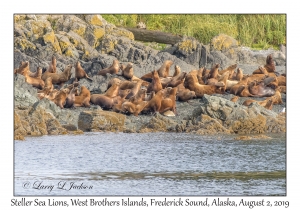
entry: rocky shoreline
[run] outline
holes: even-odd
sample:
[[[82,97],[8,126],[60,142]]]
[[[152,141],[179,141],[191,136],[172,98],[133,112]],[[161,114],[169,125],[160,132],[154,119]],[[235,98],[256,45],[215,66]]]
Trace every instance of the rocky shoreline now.
[[[204,45],[190,37],[184,37],[182,41],[161,51],[156,50],[135,40],[131,32],[108,23],[99,15],[15,15],[14,38],[14,68],[18,68],[21,61],[29,61],[31,72],[35,71],[38,67],[47,68],[53,54],[57,57],[57,72],[62,72],[67,63],[73,65],[79,60],[86,73],[94,80],[81,79],[78,85],[87,87],[92,94],[105,92],[109,81],[113,78],[125,79],[121,76],[108,74],[106,76],[96,75],[99,70],[109,67],[116,58],[121,64],[133,63],[134,75],[140,77],[160,67],[167,60],[172,60],[173,64],[170,69],[170,75],[174,74],[174,66],[179,65],[182,71],[189,72],[203,66],[210,68],[216,63],[220,63],[222,69],[236,63],[243,69],[245,74],[250,74],[261,65],[265,64],[267,55],[272,54],[276,68],[277,73],[286,73],[286,60],[284,47],[279,51],[272,50],[262,51],[252,51],[247,48],[239,46],[235,40],[225,35],[221,35],[212,40],[212,45]],[[188,102],[176,101],[178,116],[168,117],[160,114],[150,115],[141,114],[137,116],[123,114],[102,110],[99,106],[91,104],[90,108],[82,107],[62,109],[53,102],[45,98],[40,100],[37,96],[37,89],[26,83],[24,75],[16,74],[14,78],[14,139],[23,140],[25,136],[80,134],[84,132],[104,131],[133,133],[146,132],[182,132],[195,133],[200,135],[213,134],[254,134],[286,132],[286,120],[285,113],[281,113],[282,109],[286,107],[286,94],[282,94],[283,104],[273,106],[273,110],[268,110],[255,103],[246,108],[242,103],[249,97],[240,97],[237,102],[231,102],[232,94],[222,94],[205,95],[201,98],[193,99]],[[70,84],[75,80],[73,67],[71,78],[66,84]],[[266,97],[260,98],[250,97],[255,100],[264,100]]]

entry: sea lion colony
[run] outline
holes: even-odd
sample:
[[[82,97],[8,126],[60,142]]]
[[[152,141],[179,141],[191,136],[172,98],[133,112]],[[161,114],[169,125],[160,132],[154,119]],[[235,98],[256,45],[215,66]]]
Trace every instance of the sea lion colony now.
[[[188,73],[182,72],[179,66],[175,64],[175,71],[173,76],[169,75],[170,68],[173,63],[171,60],[166,60],[160,68],[142,76],[141,78],[134,76],[132,62],[127,65],[121,64],[115,59],[110,67],[98,71],[98,75],[117,74],[124,77],[124,81],[114,77],[108,84],[107,90],[102,94],[91,94],[89,90],[84,86],[79,87],[77,80],[86,78],[92,81],[81,66],[78,60],[75,65],[75,81],[71,84],[65,87],[64,83],[70,80],[72,65],[67,65],[62,73],[56,73],[56,60],[53,55],[48,69],[41,76],[41,68],[37,69],[36,73],[30,72],[28,61],[21,62],[19,68],[14,70],[15,74],[19,73],[25,76],[25,81],[38,89],[38,99],[46,98],[52,101],[61,108],[90,107],[90,103],[98,105],[103,109],[137,116],[141,113],[154,113],[158,112],[162,114],[167,111],[173,111],[176,115],[176,101],[188,102],[194,98],[200,98],[205,94],[211,95],[216,93],[221,94],[231,93],[235,96],[230,100],[236,103],[240,97],[266,97],[264,101],[249,100],[244,100],[243,105],[248,107],[251,103],[255,102],[264,107],[271,110],[273,105],[282,103],[281,94],[286,92],[286,74],[279,75],[275,70],[275,66],[271,54],[266,58],[266,64],[255,69],[251,75],[243,74],[243,70],[235,64],[220,71],[220,64],[215,64],[211,69],[201,68],[197,70],[193,70]],[[59,85],[59,88],[54,88],[54,84]]]

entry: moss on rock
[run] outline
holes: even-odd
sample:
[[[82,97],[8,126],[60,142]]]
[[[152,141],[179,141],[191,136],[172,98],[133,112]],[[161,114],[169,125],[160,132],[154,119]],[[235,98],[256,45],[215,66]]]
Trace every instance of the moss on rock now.
[[[238,41],[231,37],[225,34],[220,34],[212,39],[211,44],[214,49],[222,51],[227,50],[231,48],[239,46],[238,45]]]

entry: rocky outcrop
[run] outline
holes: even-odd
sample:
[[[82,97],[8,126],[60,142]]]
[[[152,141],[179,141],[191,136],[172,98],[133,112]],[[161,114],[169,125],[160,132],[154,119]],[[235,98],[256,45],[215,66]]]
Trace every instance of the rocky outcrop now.
[[[84,111],[80,113],[78,121],[78,125],[79,129],[85,131],[83,132],[92,131],[108,131],[115,132],[120,131],[121,133],[124,129],[125,116],[114,112],[106,111],[92,110],[94,111]]]
[[[46,134],[53,135],[61,135],[66,134],[68,133],[66,129],[62,127],[58,120],[50,113],[45,110],[41,108],[36,109],[32,109],[28,108],[29,109],[15,109],[14,112],[14,139],[20,140],[24,140],[25,135],[26,136],[33,136],[48,135]]]

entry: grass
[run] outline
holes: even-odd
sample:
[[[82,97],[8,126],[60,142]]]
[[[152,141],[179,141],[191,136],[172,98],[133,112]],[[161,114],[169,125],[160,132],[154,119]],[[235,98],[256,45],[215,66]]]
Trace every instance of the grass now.
[[[166,32],[194,37],[202,43],[209,44],[213,37],[222,33],[230,36],[238,40],[241,45],[259,49],[266,49],[271,48],[278,49],[280,44],[286,44],[286,14],[126,14],[103,14],[103,18],[117,26],[132,27],[136,27],[137,23],[141,21],[147,25],[147,29],[152,30],[160,30]]]

